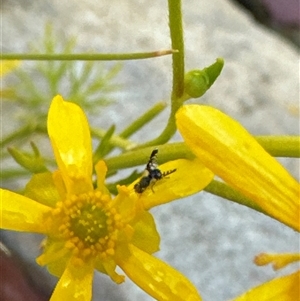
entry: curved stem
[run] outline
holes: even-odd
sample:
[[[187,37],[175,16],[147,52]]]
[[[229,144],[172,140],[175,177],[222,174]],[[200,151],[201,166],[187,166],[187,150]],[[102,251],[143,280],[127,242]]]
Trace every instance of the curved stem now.
[[[142,149],[146,147],[164,144],[168,142],[176,132],[176,127],[175,114],[179,107],[174,108],[174,105],[172,105],[171,110],[171,112],[166,126],[159,136],[150,141],[144,143],[137,146],[136,149]]]
[[[170,37],[171,37],[172,49],[178,50],[178,53],[173,53],[172,58],[172,66],[173,80],[171,98],[171,110],[169,119],[166,126],[162,132],[158,137],[139,146],[136,148],[143,148],[145,147],[163,144],[169,141],[175,133],[176,129],[175,114],[182,104],[186,99],[186,95],[184,95],[184,47],[183,30],[182,19],[181,0],[168,0],[169,17]]]

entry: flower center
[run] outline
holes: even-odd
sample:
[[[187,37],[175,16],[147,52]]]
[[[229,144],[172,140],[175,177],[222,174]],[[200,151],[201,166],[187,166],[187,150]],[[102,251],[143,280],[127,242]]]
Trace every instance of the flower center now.
[[[105,237],[108,233],[107,225],[106,223],[108,219],[104,210],[98,207],[91,204],[85,204],[81,209],[76,211],[71,215],[70,220],[70,230],[75,233],[80,240],[85,242],[86,245],[92,245],[96,243],[101,237]]]
[[[110,197],[98,191],[93,191],[85,194],[71,196],[71,198],[58,203],[56,207],[53,211],[53,216],[58,229],[59,234],[66,242],[66,247],[74,252],[74,254],[81,258],[85,258],[91,256],[98,256],[103,259],[113,255],[116,242],[119,230],[124,227],[120,215],[115,208],[110,206]]]

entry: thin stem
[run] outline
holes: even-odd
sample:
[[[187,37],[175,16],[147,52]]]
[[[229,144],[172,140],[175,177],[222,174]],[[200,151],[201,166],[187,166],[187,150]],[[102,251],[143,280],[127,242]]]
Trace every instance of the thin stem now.
[[[14,140],[21,139],[28,136],[30,134],[36,130],[36,125],[34,124],[28,124],[20,128],[16,131],[11,133],[5,137],[0,142],[0,147],[3,147],[9,143],[13,142]]]
[[[178,50],[178,53],[172,55],[173,63],[173,78],[172,97],[172,101],[181,98],[183,94],[184,88],[184,47],[183,34],[182,17],[181,4],[181,0],[168,0],[169,15],[169,19],[170,35],[172,43],[172,49]]]
[[[123,149],[128,150],[133,148],[137,145],[127,140],[126,139],[136,132],[148,123],[166,107],[166,103],[162,102],[157,103],[151,108],[137,119],[135,120],[127,127],[120,133],[117,135],[112,135],[109,140],[109,145],[106,146],[105,150],[105,155],[111,152],[115,147],[119,147]],[[106,131],[99,129],[101,130],[93,130],[93,135],[96,136],[95,133],[97,133],[98,138],[105,139]],[[96,157],[94,161],[100,159]],[[95,154],[98,152],[96,150]],[[102,144],[103,140],[101,143]]]
[[[171,54],[178,51],[176,50],[161,50],[159,51],[148,52],[136,53],[119,53],[111,54],[113,53],[105,54],[90,54],[86,53],[74,54],[25,54],[11,53],[1,54],[1,60],[35,60],[33,61],[41,60],[54,61],[52,60],[69,61],[102,61],[131,60],[144,59],[162,56]]]
[[[219,181],[213,180],[204,190],[215,195],[219,196],[224,199],[243,205],[261,213],[274,219],[274,217],[264,210],[251,200],[247,198],[237,191],[235,190],[231,187],[224,183]],[[276,219],[278,221],[290,227],[290,225],[283,223],[283,222]]]
[[[164,144],[168,142],[176,132],[176,128],[175,113],[172,113],[174,110],[176,113],[177,109],[175,110],[172,106],[170,115],[166,126],[159,136],[150,141],[147,142],[136,146],[136,149],[142,149],[146,147]]]
[[[110,139],[109,141],[113,146],[118,147],[125,150],[128,149],[132,148],[136,145],[135,144],[123,138],[118,135],[113,135]],[[91,135],[102,139],[105,135],[107,131],[102,129],[96,128],[98,129],[92,128],[91,129]]]
[[[181,0],[168,0],[169,17],[170,37],[171,37],[172,49],[178,50],[178,53],[173,53],[172,58],[172,66],[173,80],[171,98],[171,110],[169,118],[166,127],[158,137],[137,147],[142,148],[150,146],[163,144],[169,141],[176,132],[176,126],[175,115],[177,111],[185,100],[186,100],[186,96],[184,94],[184,47],[183,30],[182,19]]]
[[[166,108],[166,103],[164,102],[161,102],[157,103],[151,108],[146,112],[134,121],[118,135],[124,138],[125,138],[129,137],[140,129],[146,124],[152,120],[156,116]]]
[[[255,203],[249,199],[244,196],[240,193],[224,183],[219,181],[214,180],[204,189],[207,193],[208,192],[221,197],[237,203],[248,207],[264,214],[269,215],[264,210]]]
[[[256,140],[263,146],[265,150],[273,156],[276,157],[290,157],[299,158],[300,156],[300,137],[298,136],[255,136]]]

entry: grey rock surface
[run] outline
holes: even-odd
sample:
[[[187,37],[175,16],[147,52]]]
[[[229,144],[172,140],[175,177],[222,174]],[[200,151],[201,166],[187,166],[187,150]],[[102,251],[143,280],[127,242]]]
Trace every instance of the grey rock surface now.
[[[299,108],[299,55],[293,47],[274,34],[254,23],[251,18],[228,1],[220,0],[203,1],[197,0],[187,0],[183,2],[187,70],[204,67],[212,63],[218,57],[225,58],[225,66],[221,76],[204,97],[193,102],[209,104],[220,109],[239,121],[253,134],[299,134],[299,114],[292,114],[290,108]],[[161,237],[161,250],[156,255],[186,275],[195,285],[205,300],[218,301],[229,300],[252,287],[289,271],[275,272],[269,267],[257,267],[252,262],[254,256],[261,252],[299,252],[299,234],[289,228],[261,214],[205,193],[152,209]],[[3,1],[1,9],[2,19],[2,52],[25,52],[27,43],[42,36],[45,22],[50,21],[67,36],[77,35],[78,51],[83,52],[92,49],[101,52],[127,52],[156,50],[170,47],[168,23],[167,1],[148,1],[144,0],[124,1],[115,0],[105,1],[69,1],[65,0]],[[150,60],[124,62],[124,68],[119,77],[125,88],[117,94],[117,103],[107,108],[102,116],[93,123],[106,128],[114,122],[120,130],[132,118],[149,108],[157,101],[169,99],[171,88],[171,57],[164,57]],[[109,301],[124,301],[153,300],[127,278],[125,283],[119,286],[112,283],[106,276],[95,273],[94,286],[94,300]],[[11,247],[17,248],[31,265],[38,253],[39,237],[14,233],[9,235],[5,230],[5,237]],[[147,128],[149,135],[144,132],[137,133],[133,138],[140,143],[157,135],[164,126],[168,115],[164,112]],[[299,160],[281,160],[295,177],[299,177]],[[50,285],[54,285],[56,279],[50,278]],[[178,133],[173,140],[182,140]],[[49,103],[53,96],[49,94]]]

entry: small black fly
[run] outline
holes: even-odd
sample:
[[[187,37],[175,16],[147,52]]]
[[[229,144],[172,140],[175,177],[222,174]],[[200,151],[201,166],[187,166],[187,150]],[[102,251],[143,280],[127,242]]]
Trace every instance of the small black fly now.
[[[160,169],[157,168],[158,166],[156,159],[156,156],[158,152],[158,149],[154,149],[152,152],[148,162],[146,166],[145,171],[142,177],[139,182],[135,184],[134,189],[137,193],[142,193],[152,182],[153,184],[151,188],[153,192],[152,188],[155,182],[176,171],[176,169],[170,170],[165,172],[161,172]]]

